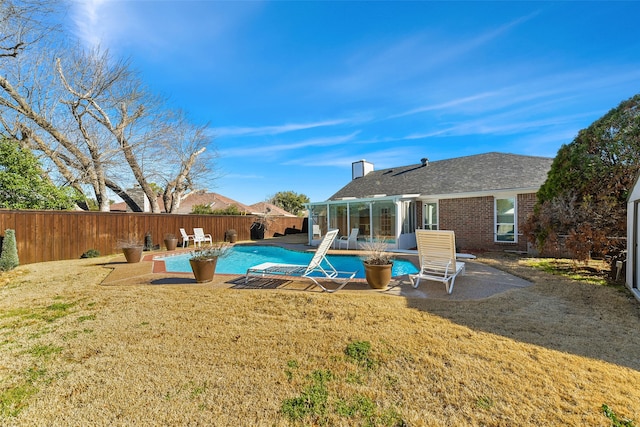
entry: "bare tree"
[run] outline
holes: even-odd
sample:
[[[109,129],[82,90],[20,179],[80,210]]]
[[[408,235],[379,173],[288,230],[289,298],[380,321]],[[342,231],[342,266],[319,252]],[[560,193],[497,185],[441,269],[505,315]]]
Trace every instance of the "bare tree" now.
[[[0,37],[0,123],[7,134],[43,156],[64,181],[83,194],[87,184],[92,189],[100,210],[109,211],[108,189],[116,193],[135,211],[142,210],[127,189],[137,184],[148,198],[153,212],[160,212],[155,184],[163,184],[163,199],[167,212],[175,212],[184,194],[195,187],[196,182],[211,176],[206,161],[214,156],[204,154],[213,139],[206,133],[206,127],[192,124],[182,112],[169,109],[167,100],[156,96],[146,89],[127,61],[113,60],[107,51],[65,47],[63,55],[55,55],[55,48],[42,49],[47,41],[39,36],[46,28],[39,27],[34,19],[34,8],[45,5],[45,0],[7,2],[0,0],[0,29],[14,28],[14,32]],[[11,27],[15,21],[23,25]]]
[[[183,198],[188,191],[197,189],[195,183],[210,181],[215,178],[212,174],[210,167],[216,155],[213,150],[205,151],[210,144],[211,137],[207,135],[207,125],[199,126],[189,123],[181,112],[176,112],[175,120],[165,122],[171,125],[166,131],[165,136],[160,142],[159,146],[162,147],[163,155],[162,161],[155,164],[162,164],[163,168],[156,168],[155,175],[158,181],[163,183],[164,191],[162,196],[166,211],[172,213],[177,211]]]
[[[0,58],[15,58],[29,46],[41,40],[44,36],[56,27],[49,25],[43,25],[42,16],[50,14],[54,5],[54,0],[24,0],[20,1],[2,0],[0,3]]]
[[[148,92],[126,62],[112,62],[108,52],[96,50],[73,59],[69,66],[71,74],[64,72],[61,59],[57,60],[57,69],[64,87],[69,96],[65,101],[70,107],[87,144],[106,154],[103,159],[122,159],[128,166],[128,171],[147,197],[153,212],[160,212],[156,191],[152,184],[155,180],[165,182],[163,197],[167,212],[175,211],[183,194],[193,187],[194,177],[207,168],[200,158],[212,140],[206,136],[205,128],[192,125],[181,112],[167,109],[165,100]],[[98,146],[97,134],[85,131],[87,118],[106,132],[106,142]]]

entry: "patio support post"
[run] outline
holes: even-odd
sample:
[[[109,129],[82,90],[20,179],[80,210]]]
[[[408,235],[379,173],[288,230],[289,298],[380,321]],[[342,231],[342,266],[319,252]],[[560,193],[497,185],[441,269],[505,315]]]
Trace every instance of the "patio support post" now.
[[[374,221],[373,216],[373,204],[375,203],[370,201],[368,204],[369,204],[369,225],[370,223],[369,230],[369,241],[373,241],[374,237],[373,232],[374,234],[374,229],[373,225]]]

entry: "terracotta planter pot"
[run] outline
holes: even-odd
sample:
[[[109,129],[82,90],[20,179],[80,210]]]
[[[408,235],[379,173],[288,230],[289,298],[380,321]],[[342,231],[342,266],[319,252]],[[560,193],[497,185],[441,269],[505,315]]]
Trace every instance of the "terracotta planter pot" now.
[[[385,289],[390,282],[392,273],[392,268],[393,264],[379,265],[372,265],[364,263],[366,282],[374,289]]]
[[[176,249],[178,243],[178,239],[176,238],[172,239],[165,239],[164,242],[165,246],[167,251],[172,251]]]
[[[127,263],[137,263],[141,261],[143,249],[143,246],[135,246],[137,247],[132,247],[122,248],[123,253],[126,259]]]
[[[213,258],[208,260],[190,260],[190,264],[195,277],[197,283],[206,283],[212,281],[214,276],[217,262],[217,258]]]

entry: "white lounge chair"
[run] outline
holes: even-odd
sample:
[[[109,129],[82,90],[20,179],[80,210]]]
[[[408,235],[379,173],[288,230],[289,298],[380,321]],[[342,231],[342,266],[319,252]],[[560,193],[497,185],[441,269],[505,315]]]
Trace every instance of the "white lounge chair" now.
[[[183,248],[187,246],[189,241],[194,241],[194,235],[188,235],[185,230],[184,228],[180,228],[180,231],[182,239],[182,246]]]
[[[245,278],[245,284],[247,284],[252,276],[264,278],[270,276],[281,277],[306,278],[312,281],[324,291],[331,293],[341,289],[355,276],[356,272],[340,272],[336,270],[326,258],[326,253],[333,243],[338,232],[338,229],[327,232],[326,234],[308,265],[283,264],[268,262],[251,267],[247,270]],[[339,285],[337,288],[327,288],[318,281],[328,279]]]
[[[338,244],[338,249],[342,249],[343,245],[347,250],[353,248],[357,249],[357,240],[359,229],[357,228],[353,228],[348,236],[342,236],[336,240]]]
[[[203,228],[194,228],[194,244],[199,245],[203,243],[204,242],[212,243],[212,236],[209,234],[205,234]]]
[[[409,276],[414,288],[417,288],[421,279],[439,281],[445,284],[446,290],[448,294],[452,293],[455,280],[458,274],[464,274],[465,270],[465,263],[456,261],[455,235],[453,231],[447,230],[416,230],[416,237],[420,267],[420,271],[417,274]]]

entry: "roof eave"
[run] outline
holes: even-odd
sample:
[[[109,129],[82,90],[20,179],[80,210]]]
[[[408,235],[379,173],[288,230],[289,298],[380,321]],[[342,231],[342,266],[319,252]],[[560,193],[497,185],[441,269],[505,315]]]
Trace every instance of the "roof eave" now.
[[[488,190],[456,193],[434,194],[420,194],[417,198],[421,200],[426,199],[450,199],[467,198],[491,196],[509,195],[518,194],[526,194],[537,193],[540,187],[521,187],[519,188],[496,189]]]

